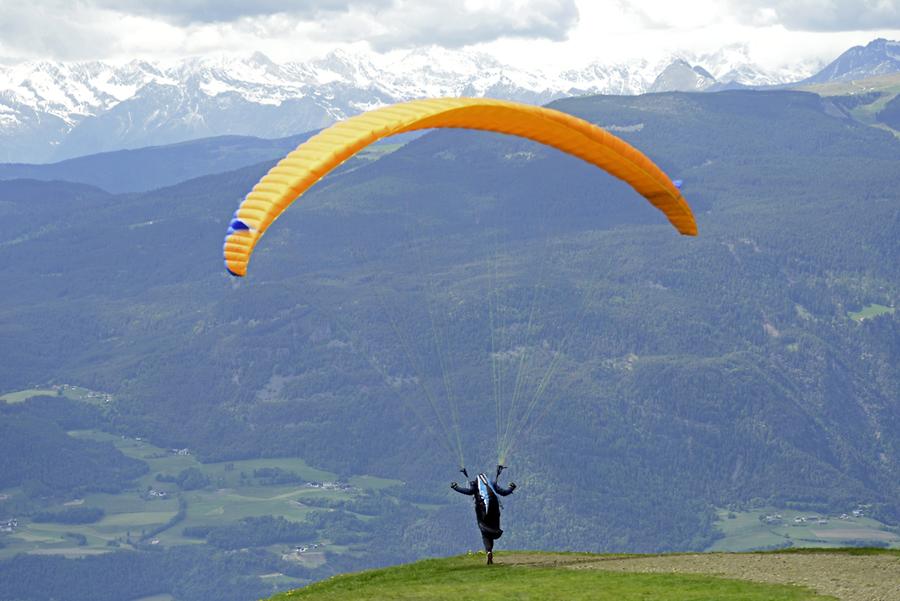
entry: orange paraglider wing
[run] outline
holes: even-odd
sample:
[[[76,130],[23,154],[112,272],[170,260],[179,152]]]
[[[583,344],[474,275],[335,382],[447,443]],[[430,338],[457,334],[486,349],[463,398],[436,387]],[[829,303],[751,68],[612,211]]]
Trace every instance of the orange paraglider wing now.
[[[697,227],[691,210],[676,184],[645,155],[621,139],[586,121],[557,110],[498,100],[466,98],[444,98],[419,100],[388,106],[358,115],[329,127],[299,146],[276,165],[256,184],[240,205],[229,226],[224,245],[225,266],[232,275],[244,276],[254,248],[271,223],[293,202],[329,172],[367,146],[385,137],[410,131],[433,128],[462,128],[490,131],[531,139],[580,158],[623,180],[665,214],[673,226],[683,235],[696,235]]]

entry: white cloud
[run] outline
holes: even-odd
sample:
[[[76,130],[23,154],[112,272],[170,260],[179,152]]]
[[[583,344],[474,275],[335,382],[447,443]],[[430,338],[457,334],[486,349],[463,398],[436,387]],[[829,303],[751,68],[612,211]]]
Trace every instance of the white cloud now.
[[[735,13],[738,18],[753,25],[781,25],[789,30],[835,32],[842,31],[860,31],[894,29],[900,29],[900,0],[728,0],[727,4]]]
[[[688,29],[706,26],[721,20],[723,15],[721,10],[722,2],[715,0],[683,0],[679,2],[661,2],[657,0],[618,0],[613,3],[616,9],[622,13],[636,19],[642,29],[660,30],[669,29]]]
[[[575,0],[331,0],[308,1],[174,0],[33,0],[29,3],[0,0],[0,55],[71,60],[132,54],[173,55],[193,52],[228,51],[285,45],[316,48],[363,41],[380,52],[423,45],[458,47],[508,38],[563,40],[579,19]]]
[[[29,3],[0,1],[0,56],[22,59],[84,60],[122,57],[131,54],[153,53],[162,48],[179,46],[187,35],[183,29],[154,19],[132,14],[114,12],[89,4],[66,2],[62,0],[47,0]]]
[[[532,64],[550,68],[561,65],[583,65],[597,60],[607,63],[641,60],[653,62],[672,54],[708,54],[735,44],[745,47],[750,58],[764,68],[777,69],[800,64],[825,64],[853,45],[864,45],[876,37],[900,40],[900,24],[892,26],[889,22],[877,29],[838,31],[811,31],[792,29],[779,21],[751,19],[744,7],[771,9],[766,0],[683,0],[676,2],[661,0],[581,0],[579,4],[580,20],[565,42],[502,40],[478,49],[495,53],[502,60],[525,66]],[[835,0],[810,0],[817,5],[825,5]],[[900,0],[880,0],[894,6]],[[859,0],[863,6],[870,0]]]
[[[348,12],[356,10],[370,11],[383,9],[393,4],[392,0],[316,0],[312,2],[305,0],[92,0],[90,3],[96,6],[120,12],[151,16],[181,24],[212,23],[226,23],[249,17],[258,17],[282,14],[305,20],[321,18],[331,14]]]
[[[736,43],[746,46],[753,58],[770,67],[808,60],[830,60],[852,45],[868,43],[874,37],[900,38],[900,23],[896,17],[899,0],[685,0],[409,0],[30,0],[0,0],[0,63],[32,58],[72,60],[93,59],[164,59],[196,54],[263,52],[279,60],[304,60],[338,47],[352,46],[382,52],[426,46],[465,47],[487,52],[518,67],[574,67],[598,60],[607,63],[641,59],[653,61],[672,52],[708,53]]]
[[[348,41],[366,40],[375,50],[382,51],[428,45],[435,45],[452,48],[490,42],[503,38],[563,40],[578,21],[578,11],[574,0],[433,0],[426,2],[411,0],[396,0],[389,6],[371,10],[356,10],[322,21],[320,38],[341,39]]]

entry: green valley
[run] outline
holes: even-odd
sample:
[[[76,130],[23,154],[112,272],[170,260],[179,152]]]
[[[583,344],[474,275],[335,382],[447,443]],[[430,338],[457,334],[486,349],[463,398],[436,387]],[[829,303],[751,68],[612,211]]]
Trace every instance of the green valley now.
[[[756,510],[739,512],[719,510],[716,525],[724,536],[712,545],[708,550],[734,552],[769,549],[862,546],[900,548],[900,533],[896,527],[892,527],[866,516],[867,508],[860,508],[834,515],[830,515],[794,509],[765,508]]]
[[[201,543],[205,537],[193,533],[236,524],[247,518],[275,517],[302,523],[313,513],[352,504],[376,492],[396,490],[404,485],[401,481],[365,476],[352,476],[340,482],[334,473],[312,468],[300,459],[258,459],[202,464],[186,449],[162,449],[143,440],[114,435],[95,430],[79,430],[68,434],[77,439],[111,443],[126,456],[145,462],[150,468],[130,489],[115,493],[95,492],[44,506],[44,512],[63,512],[69,508],[93,508],[102,511],[103,518],[89,524],[39,523],[24,517],[17,519],[17,528],[1,539],[0,558],[11,557],[19,553],[56,554],[68,557],[76,557],[127,549]],[[351,547],[330,542],[328,528],[312,529],[302,538],[262,546],[299,564],[316,567],[325,563],[325,553],[344,553]],[[4,500],[14,504],[22,500],[23,491],[18,488],[2,491]],[[176,482],[177,475],[194,472],[196,482]],[[366,513],[352,512],[354,516],[367,520]]]

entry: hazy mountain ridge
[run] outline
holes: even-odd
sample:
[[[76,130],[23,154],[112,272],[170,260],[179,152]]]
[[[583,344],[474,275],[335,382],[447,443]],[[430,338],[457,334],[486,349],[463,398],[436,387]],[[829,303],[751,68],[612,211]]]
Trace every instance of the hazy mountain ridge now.
[[[124,64],[35,62],[0,68],[0,140],[5,142],[1,162],[43,162],[122,148],[131,148],[224,134],[282,137],[317,128],[372,107],[425,96],[489,96],[542,104],[559,97],[588,94],[636,94],[674,89],[672,85],[655,81],[667,66],[679,60],[702,66],[719,82],[736,82],[743,85],[775,84],[799,80],[811,73],[811,65],[798,65],[795,69],[769,72],[752,63],[744,48],[736,45],[705,56],[678,55],[621,64],[595,63],[576,69],[564,68],[554,73],[516,69],[487,55],[434,48],[415,52],[390,62],[376,55],[336,51],[318,60],[278,63],[259,53],[246,57],[206,57],[186,59],[169,64],[135,61]]]
[[[142,192],[175,184],[179,182],[209,174],[226,172],[248,165],[281,157],[307,139],[310,134],[301,134],[285,138],[267,139],[245,136],[218,136],[162,146],[154,146],[130,150],[121,150],[84,156],[48,164],[32,164],[0,163],[0,180],[31,179],[46,181],[60,180],[91,185],[113,193]]]
[[[199,139],[178,143],[127,150],[119,150],[83,156],[54,163],[38,164],[0,163],[0,180],[20,180],[55,181],[85,184],[112,193],[144,192],[177,184],[184,181],[208,175],[228,172],[267,161],[279,159],[310,137],[314,131],[289,137],[273,139],[230,135]],[[394,147],[420,136],[420,131],[389,138],[376,144],[367,152],[350,160],[340,169],[347,169],[368,161],[369,152],[377,156],[383,151],[382,146]]]

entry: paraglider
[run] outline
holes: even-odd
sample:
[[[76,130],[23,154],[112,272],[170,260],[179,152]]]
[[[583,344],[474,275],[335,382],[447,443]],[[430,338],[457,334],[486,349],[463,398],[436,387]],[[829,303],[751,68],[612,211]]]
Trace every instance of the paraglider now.
[[[384,138],[401,133],[434,128],[456,128],[488,131],[534,140],[581,159],[622,180],[664,214],[673,227],[682,235],[695,236],[698,230],[691,209],[681,192],[682,180],[673,180],[639,150],[612,134],[584,120],[553,109],[491,99],[463,98],[441,98],[418,100],[376,109],[339,122],[306,141],[271,168],[244,198],[229,224],[223,247],[226,270],[234,276],[245,277],[253,251],[271,224],[295,201],[331,171],[368,146]],[[490,355],[495,402],[497,409],[498,463],[503,465],[515,438],[545,415],[551,403],[542,411],[536,410],[564,356],[566,346],[588,308],[592,285],[582,295],[582,307],[573,323],[556,331],[563,332],[558,346],[542,345],[543,363],[532,362],[525,343],[518,349],[512,337],[497,336],[505,327],[513,331],[510,314],[495,286],[498,276],[495,262],[486,280],[491,282],[492,292],[488,294],[487,313],[491,330]],[[451,416],[449,420],[442,419],[421,360],[410,347],[409,339],[421,338],[422,331],[404,337],[379,292],[375,293],[417,376],[411,379],[419,384],[445,434],[447,450],[452,453],[455,445],[460,467],[465,464],[459,433],[458,408],[452,392],[442,349],[446,341],[438,335],[435,315],[440,314],[429,300],[426,304],[437,359]],[[502,487],[497,481],[504,467],[499,465],[494,479],[482,474],[472,481],[468,477],[465,487],[453,482],[454,491],[475,497],[476,516],[489,563],[493,560],[493,543],[501,534],[499,497],[510,495],[517,486]],[[542,276],[538,275],[530,310],[518,313],[529,316],[518,329],[527,336],[536,330],[533,317]],[[526,373],[540,363],[536,378]],[[384,368],[376,361],[370,361],[380,374]],[[504,386],[504,379],[513,376],[514,385]],[[503,362],[511,359],[515,365],[507,370]],[[452,425],[457,436],[450,436],[448,424]],[[352,328],[347,328],[348,338],[354,339]],[[526,394],[526,386],[535,389]]]
[[[253,188],[240,205],[229,225],[223,248],[226,269],[234,276],[244,276],[251,256],[262,235],[285,209],[329,172],[367,146],[385,137],[411,131],[434,128],[461,128],[490,131],[531,139],[580,158],[625,181],[663,213],[682,235],[696,235],[697,227],[691,210],[676,184],[645,155],[621,139],[588,122],[557,110],[498,100],[467,98],[441,98],[417,100],[376,109],[335,124],[305,142],[275,165]]]
[[[458,493],[474,497],[476,518],[487,557],[487,564],[492,566],[494,541],[502,537],[503,531],[500,527],[500,514],[501,506],[498,497],[511,495],[518,486],[512,481],[507,488],[502,486],[498,482],[502,471],[507,468],[498,464],[495,477],[491,480],[484,473],[480,473],[475,480],[470,480],[465,488],[454,481],[450,487]],[[468,472],[463,468],[461,472],[468,478]]]

